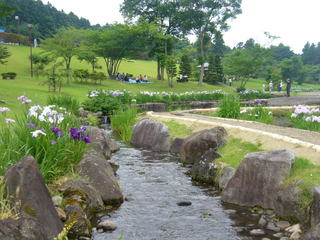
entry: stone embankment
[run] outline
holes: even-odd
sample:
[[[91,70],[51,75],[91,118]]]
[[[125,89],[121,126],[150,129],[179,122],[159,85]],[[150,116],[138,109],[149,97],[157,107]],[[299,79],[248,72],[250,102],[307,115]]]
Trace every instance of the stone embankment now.
[[[184,139],[179,138],[174,140],[170,148],[171,152],[180,154],[181,162],[192,166],[190,172],[194,179],[214,184],[222,190],[222,201],[243,206],[258,206],[262,208],[259,212],[261,217],[259,223],[262,229],[252,229],[251,235],[256,236],[265,234],[263,228],[276,232],[273,236],[284,239],[302,239],[308,240],[319,239],[320,217],[320,191],[319,187],[314,189],[314,195],[311,214],[309,210],[300,206],[299,198],[302,193],[298,182],[287,186],[283,181],[290,175],[291,167],[295,160],[295,154],[292,150],[284,149],[262,152],[253,153],[246,155],[237,169],[227,166],[227,164],[215,163],[215,160],[221,156],[216,151],[225,144],[227,132],[223,127],[214,127],[194,133],[188,137]],[[164,124],[151,120],[145,119],[136,125],[136,128],[141,127],[140,124],[149,124],[154,125],[154,129],[161,129],[159,132],[155,131],[146,138],[139,138],[139,147],[151,148],[149,142],[164,136],[167,140],[169,133]],[[301,237],[302,233],[300,224],[291,226],[289,222],[276,220],[276,216],[289,219],[294,219],[300,222],[302,226],[306,229],[311,227],[310,231]],[[135,132],[133,139],[139,133]],[[164,135],[163,128],[166,131]],[[168,151],[165,147],[164,151]]]

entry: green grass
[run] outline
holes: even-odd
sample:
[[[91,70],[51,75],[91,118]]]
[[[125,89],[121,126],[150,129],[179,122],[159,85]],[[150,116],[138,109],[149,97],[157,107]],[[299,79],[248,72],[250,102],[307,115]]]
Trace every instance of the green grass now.
[[[124,141],[128,143],[130,142],[133,131],[133,125],[135,124],[136,120],[137,111],[136,107],[131,107],[127,109],[121,109],[117,111],[115,111],[113,115],[111,117],[111,125],[113,130],[113,134],[117,137]]]
[[[176,121],[170,120],[172,121],[163,121],[164,124],[168,126],[169,131],[171,135],[171,141],[175,140],[173,139],[176,138],[184,138],[192,134],[192,128],[189,127],[183,124],[177,123]]]

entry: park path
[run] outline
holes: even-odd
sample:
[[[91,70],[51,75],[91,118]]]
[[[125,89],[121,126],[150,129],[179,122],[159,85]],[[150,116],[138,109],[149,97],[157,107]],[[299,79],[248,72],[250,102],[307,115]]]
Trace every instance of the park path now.
[[[272,98],[267,100],[269,106],[284,106],[303,105],[320,105],[320,93],[318,92],[309,92],[307,93],[299,93],[302,95],[287,97],[280,97]]]
[[[285,148],[293,150],[298,157],[306,158],[315,164],[320,165],[320,133],[304,130],[272,125],[249,121],[211,117],[195,114],[184,112],[158,113],[148,111],[147,116],[155,120],[169,121],[172,120],[185,124],[193,130],[197,131],[218,126],[222,126],[227,129],[230,136],[242,139],[242,140],[261,144],[261,147],[266,150],[275,150]]]

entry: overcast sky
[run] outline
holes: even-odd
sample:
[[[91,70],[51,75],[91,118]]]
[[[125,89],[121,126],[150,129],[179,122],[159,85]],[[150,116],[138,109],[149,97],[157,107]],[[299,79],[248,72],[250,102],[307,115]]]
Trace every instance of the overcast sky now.
[[[231,29],[223,35],[227,45],[232,47],[241,41],[245,42],[248,38],[253,38],[260,43],[266,45],[271,44],[264,35],[264,32],[269,32],[271,35],[281,37],[272,44],[283,43],[290,46],[296,53],[300,53],[303,47],[307,41],[315,43],[320,42],[320,29],[319,31],[320,16],[319,12],[320,8],[320,0],[243,0],[242,7],[243,13],[234,20],[230,22]],[[63,9],[67,13],[71,11],[80,17],[88,18],[92,24],[98,23],[102,25],[115,22],[122,22],[122,18],[119,12],[119,6],[123,0],[92,0],[88,1],[82,0],[49,0],[49,2],[59,10]],[[48,0],[41,0],[46,3]]]

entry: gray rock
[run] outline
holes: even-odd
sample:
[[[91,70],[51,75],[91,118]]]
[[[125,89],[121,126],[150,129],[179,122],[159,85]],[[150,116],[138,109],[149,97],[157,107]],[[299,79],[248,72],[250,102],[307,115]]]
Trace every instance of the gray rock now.
[[[295,232],[291,234],[290,237],[291,240],[299,240],[301,236],[299,232]],[[318,238],[319,240],[319,235]]]
[[[120,190],[120,188],[114,175],[113,169],[109,163],[100,157],[96,155],[90,154],[85,154],[78,166],[78,171],[80,175],[87,178],[92,187],[96,189],[100,195],[104,203],[108,205],[120,205],[123,201],[123,196]]]
[[[24,158],[19,162],[11,167],[5,174],[5,178],[7,193],[15,203],[20,201],[20,204],[22,215],[29,216],[34,216],[38,221],[41,231],[50,239],[52,239],[58,235],[63,229],[63,225],[56,211],[50,194],[41,175],[37,164],[35,160],[32,156],[29,156]]]
[[[99,229],[103,229],[103,231],[110,231],[108,232],[116,230],[117,228],[116,224],[112,223],[114,222],[108,221],[104,221],[100,222],[97,226],[98,231]]]
[[[87,152],[91,152],[92,149],[98,153],[105,157],[105,159],[110,159],[112,151],[111,152],[110,138],[106,132],[104,130],[97,127],[88,127],[88,131],[90,135],[92,144],[91,142],[89,149],[88,148]]]
[[[61,206],[63,198],[61,196],[57,195],[55,196],[53,196],[52,199],[54,205],[57,206]]]
[[[319,224],[311,228],[306,234],[301,237],[301,240],[319,240],[320,238],[320,222]]]
[[[84,179],[72,179],[63,183],[62,186],[65,189],[63,193],[64,198],[63,201],[64,205],[79,205],[89,217],[93,217],[94,213],[98,212],[99,211],[104,207],[103,202],[101,196],[97,190],[91,186],[89,182],[88,182]]]
[[[181,151],[181,150],[184,140],[183,138],[175,138],[172,143],[170,148],[170,152],[173,153],[180,153]]]
[[[134,199],[134,198],[132,194],[128,194],[125,198],[125,201],[133,201]]]
[[[286,229],[286,228],[290,227],[290,223],[287,221],[278,221],[276,224],[277,228],[278,227],[282,230]]]
[[[214,127],[216,128],[208,129],[194,133],[185,139],[181,151],[181,160],[183,163],[192,164],[201,158],[207,151],[211,149],[216,150],[223,146],[226,142],[225,137],[227,134],[226,130],[222,127]]]
[[[179,206],[188,206],[192,205],[192,202],[190,201],[181,201],[176,204]]]
[[[68,205],[65,207],[65,211],[67,216],[67,221],[73,221],[75,222],[72,226],[70,230],[68,232],[68,237],[72,239],[77,239],[80,237],[90,237],[90,232],[91,226],[90,222],[87,218],[86,214],[85,213],[80,206],[76,205]]]
[[[214,164],[214,160],[217,158],[222,157],[213,149],[209,149],[206,153],[197,160],[196,160],[191,169],[191,173],[193,178],[194,179],[201,182],[212,183],[214,182],[215,171]]]
[[[311,226],[315,226],[320,223],[320,186],[318,186],[313,188],[313,202],[311,210]]]
[[[147,148],[151,149],[155,151],[165,151],[165,152],[170,150],[170,135],[168,129],[168,128],[165,124],[148,119],[144,119],[138,123],[134,126],[133,133],[131,141],[131,143],[134,147],[143,148]]]
[[[41,228],[41,226],[36,218],[29,216],[23,216],[17,220],[9,218],[3,219],[0,220],[0,239],[3,240],[36,240],[34,239],[41,240],[52,240],[52,238],[51,238],[45,234]]]
[[[283,233],[277,233],[272,235],[277,238],[282,238],[283,237]]]
[[[257,205],[266,208],[274,208],[274,203],[277,197],[277,193],[283,181],[290,173],[291,167],[294,161],[295,157],[294,153],[290,150],[283,149],[282,150],[252,153],[245,156],[240,165],[222,193],[222,201],[236,204],[244,206],[253,206]]]
[[[218,180],[218,184],[220,189],[224,189],[227,185],[230,180],[233,176],[235,172],[235,169],[232,167],[227,167],[223,169],[220,175]]]
[[[258,224],[262,227],[266,226],[267,225],[267,221],[265,217],[264,216],[260,216],[262,217],[260,218]]]
[[[258,236],[265,235],[265,232],[261,229],[254,229],[250,231],[250,235],[254,236]]]
[[[113,139],[112,138],[111,134],[105,131],[104,130],[105,137],[105,141],[106,139],[107,144],[110,148],[111,153],[117,152],[120,148],[119,144]]]
[[[280,230],[281,229],[274,224],[275,223],[269,222],[266,227],[266,229],[276,232],[279,232]]]
[[[281,237],[280,240],[289,240],[289,238],[287,237]]]

